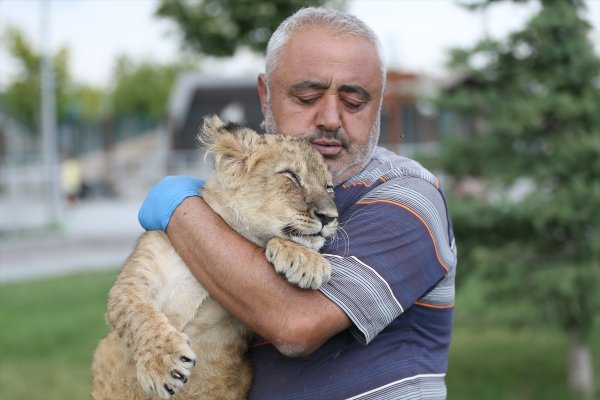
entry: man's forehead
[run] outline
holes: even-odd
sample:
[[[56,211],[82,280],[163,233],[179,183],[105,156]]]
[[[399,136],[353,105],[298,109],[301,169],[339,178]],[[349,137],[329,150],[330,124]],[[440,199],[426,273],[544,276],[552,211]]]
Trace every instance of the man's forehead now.
[[[277,66],[274,72],[285,81],[286,86],[297,85],[310,85],[314,83],[333,85],[337,88],[346,87],[375,88],[381,74],[381,66],[377,51],[373,43],[364,37],[341,35],[318,27],[294,32],[283,49]]]

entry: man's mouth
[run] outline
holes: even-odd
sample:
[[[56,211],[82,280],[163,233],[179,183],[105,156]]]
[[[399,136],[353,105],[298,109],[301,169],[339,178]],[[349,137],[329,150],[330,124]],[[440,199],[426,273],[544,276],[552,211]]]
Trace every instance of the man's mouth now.
[[[311,142],[312,146],[321,154],[324,156],[333,155],[337,155],[342,149],[342,145],[339,141],[335,140],[327,139],[316,139]]]

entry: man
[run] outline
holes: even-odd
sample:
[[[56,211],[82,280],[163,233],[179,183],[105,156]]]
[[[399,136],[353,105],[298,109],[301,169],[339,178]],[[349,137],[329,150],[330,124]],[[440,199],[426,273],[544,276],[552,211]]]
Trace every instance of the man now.
[[[445,201],[436,178],[415,162],[376,147],[379,131],[379,117],[386,75],[378,40],[370,28],[351,15],[323,9],[311,8],[301,10],[282,23],[269,42],[265,74],[258,76],[258,88],[267,131],[306,137],[323,156],[333,175],[341,230],[337,240],[321,249],[332,265],[332,279],[318,291],[297,289],[276,273],[265,258],[263,250],[233,232],[197,195],[197,182],[189,178],[167,178],[153,189],[140,211],[140,221],[146,229],[164,229],[192,272],[217,301],[267,341],[250,348],[255,376],[250,399],[445,399],[445,376],[452,325],[456,255],[451,223],[447,215]]]

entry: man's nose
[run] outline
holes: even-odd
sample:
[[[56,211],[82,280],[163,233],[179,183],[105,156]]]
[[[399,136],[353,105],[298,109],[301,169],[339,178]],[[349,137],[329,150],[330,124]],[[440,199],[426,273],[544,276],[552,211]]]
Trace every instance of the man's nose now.
[[[328,131],[335,131],[341,128],[341,109],[338,100],[337,96],[332,94],[327,94],[320,103],[319,116],[318,114],[317,127]]]

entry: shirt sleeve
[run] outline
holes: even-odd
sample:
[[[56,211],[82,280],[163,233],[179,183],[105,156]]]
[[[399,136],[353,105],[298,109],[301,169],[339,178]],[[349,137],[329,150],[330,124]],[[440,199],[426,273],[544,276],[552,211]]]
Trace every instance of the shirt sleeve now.
[[[362,343],[367,344],[390,323],[436,286],[456,264],[456,255],[452,246],[451,229],[442,193],[435,186],[418,178],[409,177],[391,180],[370,191],[343,213],[336,239],[327,245],[322,251],[332,265],[332,279],[320,288],[321,292],[340,307],[353,322],[352,333]]]

